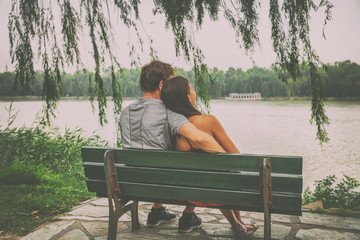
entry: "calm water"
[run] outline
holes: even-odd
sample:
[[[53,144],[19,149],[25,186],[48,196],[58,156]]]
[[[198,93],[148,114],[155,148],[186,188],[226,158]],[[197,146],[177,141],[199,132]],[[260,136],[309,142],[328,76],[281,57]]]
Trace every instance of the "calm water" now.
[[[304,179],[304,188],[308,186],[312,187],[315,180],[322,179],[328,175],[334,174],[340,179],[345,174],[360,180],[360,103],[327,103],[326,112],[331,122],[327,128],[331,142],[321,145],[315,140],[316,134],[315,126],[309,124],[310,114],[310,102],[243,102],[211,101],[211,111],[219,120],[242,153],[288,155],[298,155],[303,157],[304,161],[303,173]],[[62,129],[67,128],[74,129],[81,126],[85,131],[84,135],[90,135],[94,132],[114,144],[116,137],[116,125],[111,113],[112,109],[112,102],[109,103],[108,112],[109,123],[103,127],[99,125],[96,113],[92,113],[90,103],[86,101],[61,101],[57,110],[57,118],[53,123]],[[33,102],[14,102],[13,107],[19,111],[18,116],[13,125],[18,126],[26,125],[31,126],[36,119],[36,115],[42,108],[42,102],[35,101]],[[0,102],[0,125],[6,125],[7,117],[5,106],[9,106],[10,102]],[[132,101],[125,101],[124,106],[128,105]]]

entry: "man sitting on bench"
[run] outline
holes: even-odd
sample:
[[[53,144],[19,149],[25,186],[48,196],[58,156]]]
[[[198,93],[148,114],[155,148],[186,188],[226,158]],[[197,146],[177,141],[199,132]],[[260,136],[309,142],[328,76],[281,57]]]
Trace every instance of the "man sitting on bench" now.
[[[206,133],[198,129],[183,116],[168,109],[166,107],[160,99],[161,91],[163,85],[165,81],[174,75],[175,70],[171,65],[158,61],[154,61],[144,66],[141,71],[140,78],[140,87],[144,94],[143,98],[129,105],[122,111],[120,119],[121,133],[122,141],[125,148],[148,149],[175,150],[175,139],[177,135],[183,136],[189,140],[192,145],[207,152],[225,152],[223,148],[217,143],[215,139]],[[155,227],[162,223],[175,221],[175,214],[169,213],[161,203],[153,203],[151,211],[148,215],[146,226]],[[179,232],[188,232],[202,227],[202,221],[194,212],[195,206],[187,206],[184,210],[183,214],[179,221]]]

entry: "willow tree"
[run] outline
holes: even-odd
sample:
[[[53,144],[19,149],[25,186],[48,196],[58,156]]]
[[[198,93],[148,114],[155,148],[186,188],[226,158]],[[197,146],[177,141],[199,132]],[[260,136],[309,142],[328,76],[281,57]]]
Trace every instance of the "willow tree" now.
[[[139,29],[143,27],[139,10],[140,0],[83,0],[79,1],[61,0],[54,1],[48,0],[13,0],[8,24],[10,44],[10,55],[15,66],[16,78],[15,83],[26,89],[30,88],[34,77],[34,59],[41,61],[44,73],[43,94],[46,104],[44,110],[45,118],[48,122],[61,95],[61,72],[69,65],[83,66],[79,46],[79,31],[86,31],[92,46],[91,53],[95,68],[89,76],[89,85],[90,99],[93,105],[95,98],[98,102],[99,120],[102,125],[106,122],[105,111],[107,104],[103,81],[101,75],[104,68],[110,68],[112,79],[112,96],[114,103],[114,111],[116,118],[120,114],[122,102],[119,81],[116,74],[120,66],[113,52],[113,32],[115,23],[110,15],[115,14],[127,28],[136,33],[138,46],[131,42],[129,53],[133,60],[138,61],[136,51],[139,47],[143,51],[144,37],[150,45],[149,53],[153,58],[157,58],[156,51],[152,46],[152,36],[141,34]],[[258,28],[259,14],[261,6],[260,1],[250,0],[153,0],[154,8],[149,10],[155,15],[164,15],[166,20],[164,28],[171,29],[174,36],[174,48],[177,56],[183,56],[186,61],[192,64],[196,80],[195,87],[202,102],[208,107],[209,101],[205,80],[209,75],[200,46],[197,45],[194,37],[197,31],[201,28],[206,14],[213,21],[217,21],[222,14],[234,30],[236,42],[245,49],[246,53],[251,55],[259,41]],[[311,122],[315,122],[317,127],[317,138],[322,142],[328,142],[327,133],[325,129],[328,119],[325,114],[324,105],[325,98],[323,94],[320,75],[317,71],[317,65],[323,65],[312,47],[309,36],[310,26],[310,14],[315,11],[324,11],[324,27],[331,18],[331,10],[333,6],[328,0],[320,0],[316,3],[312,0],[268,0],[270,4],[268,16],[271,23],[271,36],[273,49],[276,54],[276,61],[275,66],[281,79],[285,80],[285,74],[290,74],[295,81],[300,75],[299,65],[306,64],[310,67],[310,71],[312,91],[312,107]],[[60,24],[56,23],[60,18]]]

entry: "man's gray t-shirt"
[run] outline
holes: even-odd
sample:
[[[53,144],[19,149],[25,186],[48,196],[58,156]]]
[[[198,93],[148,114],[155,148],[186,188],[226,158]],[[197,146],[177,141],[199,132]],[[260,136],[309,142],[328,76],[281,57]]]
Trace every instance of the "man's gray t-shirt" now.
[[[150,149],[154,149],[171,150],[175,149],[173,145],[175,136],[177,135],[182,125],[188,122],[187,118],[180,114],[174,112],[167,108],[161,100],[149,98],[144,98],[132,103],[123,110],[120,117],[120,122],[122,141],[125,148]]]

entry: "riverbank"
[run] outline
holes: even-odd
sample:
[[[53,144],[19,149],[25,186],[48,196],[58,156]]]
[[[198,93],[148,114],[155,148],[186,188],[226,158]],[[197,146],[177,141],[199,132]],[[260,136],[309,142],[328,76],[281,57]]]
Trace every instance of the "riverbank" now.
[[[104,240],[107,238],[108,223],[108,203],[106,198],[93,198],[75,207],[72,211],[58,216],[56,222],[49,223],[39,227],[29,234],[25,236],[4,236],[0,237],[1,240],[28,240],[32,239],[43,240],[47,239],[56,240],[77,240],[81,239]],[[177,232],[178,220],[183,210],[183,206],[167,205],[168,209],[177,215],[177,219],[175,222],[161,225],[155,228],[148,228],[144,226],[151,204],[142,202],[139,205],[139,215],[141,228],[133,233],[131,230],[131,218],[129,214],[122,215],[118,224],[118,232],[117,239],[154,239],[161,240],[180,239],[193,240],[218,239],[226,240],[235,239],[232,231],[230,225],[218,209],[196,208],[195,212],[203,221],[203,226],[199,229],[189,233],[181,234]],[[272,214],[272,238],[289,240],[294,239],[314,239],[321,240],[360,239],[360,219],[356,218],[333,216],[331,215],[303,212],[302,217],[276,214]],[[257,223],[260,227],[258,231],[250,239],[263,239],[263,213],[248,212],[242,211],[241,216],[245,223]]]
[[[42,97],[38,96],[1,96],[0,101],[42,101],[43,99]],[[267,97],[269,98],[264,98],[261,100],[253,100],[256,101],[311,101],[311,97]],[[331,97],[327,98],[327,101],[350,102],[353,102],[360,101],[360,97],[344,97],[340,98]],[[90,97],[82,96],[72,96],[70,97],[62,97],[61,96],[60,101],[88,101]],[[142,97],[125,97],[124,96],[123,101],[137,100],[138,99]],[[224,98],[221,98],[211,99],[211,101],[224,100],[229,101]],[[111,101],[112,100],[112,96],[108,96],[106,100]],[[232,100],[230,101],[235,101],[236,103],[236,100]]]

